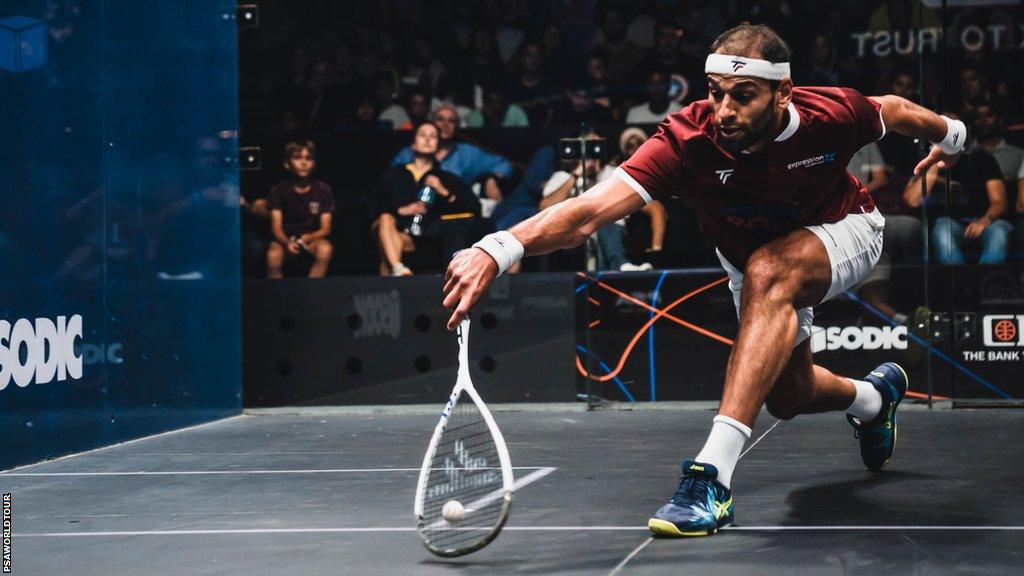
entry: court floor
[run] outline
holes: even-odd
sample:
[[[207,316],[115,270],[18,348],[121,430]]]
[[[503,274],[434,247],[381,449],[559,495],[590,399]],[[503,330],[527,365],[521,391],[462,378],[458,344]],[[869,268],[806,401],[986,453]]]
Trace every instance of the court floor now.
[[[494,543],[478,553],[449,561],[431,556],[413,528],[412,503],[418,469],[437,411],[248,415],[1,473],[0,490],[12,493],[13,528],[12,565],[16,575],[354,574],[702,574],[1019,574],[1024,561],[1024,484],[1020,473],[1024,457],[1024,412],[1009,410],[904,410],[896,458],[883,474],[863,470],[851,429],[840,414],[803,417],[777,425],[742,458],[733,481],[738,526],[713,537],[683,540],[649,538],[645,519],[675,491],[680,460],[700,449],[714,411],[693,409],[584,412],[565,404],[563,408],[495,414],[508,442],[519,485],[508,526]],[[756,439],[776,421],[764,413],[753,432]]]

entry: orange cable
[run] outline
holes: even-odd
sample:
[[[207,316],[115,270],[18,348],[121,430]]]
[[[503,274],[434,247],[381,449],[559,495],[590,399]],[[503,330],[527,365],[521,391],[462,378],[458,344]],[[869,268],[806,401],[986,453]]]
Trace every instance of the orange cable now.
[[[595,282],[601,287],[651,311],[656,312],[635,334],[622,353],[614,370],[603,376],[589,376],[594,380],[600,382],[608,381],[616,377],[622,370],[626,360],[641,337],[652,324],[664,316],[684,326],[701,334],[731,346],[733,341],[688,322],[680,319],[668,313],[672,309],[690,298],[722,283],[729,278],[724,277],[694,290],[682,296],[661,310],[649,305],[598,280]],[[583,375],[588,374],[582,365],[579,355],[576,354],[576,363],[578,371]]]

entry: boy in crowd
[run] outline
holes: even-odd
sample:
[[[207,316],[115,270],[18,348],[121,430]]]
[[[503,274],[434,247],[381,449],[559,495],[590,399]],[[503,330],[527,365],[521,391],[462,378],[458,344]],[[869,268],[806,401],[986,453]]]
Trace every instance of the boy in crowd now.
[[[310,140],[288,142],[285,147],[284,167],[291,175],[290,179],[279,182],[271,189],[267,203],[271,217],[271,230],[274,240],[267,252],[267,274],[269,278],[281,278],[284,259],[307,253],[313,257],[314,262],[309,272],[310,278],[320,278],[326,275],[334,248],[327,239],[330,234],[332,214],[335,208],[335,200],[331,188],[325,183],[311,177],[315,164],[316,145]]]

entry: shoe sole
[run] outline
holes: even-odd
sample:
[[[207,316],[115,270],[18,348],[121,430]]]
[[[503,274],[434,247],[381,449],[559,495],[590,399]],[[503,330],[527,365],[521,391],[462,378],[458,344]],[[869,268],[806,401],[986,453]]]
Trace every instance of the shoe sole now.
[[[676,537],[700,537],[712,535],[718,532],[719,528],[728,526],[732,523],[725,523],[719,526],[705,530],[695,531],[682,531],[674,524],[670,522],[655,518],[650,518],[648,522],[648,527],[651,532],[657,535]]]
[[[896,405],[893,410],[893,453],[878,467],[873,469],[869,468],[869,470],[876,471],[882,470],[891,460],[894,454],[898,438],[898,408],[903,399],[904,399],[909,388],[909,377],[903,368],[898,364],[894,362],[888,362],[889,365],[898,368],[903,378],[904,385],[903,392],[899,399],[896,401]]]

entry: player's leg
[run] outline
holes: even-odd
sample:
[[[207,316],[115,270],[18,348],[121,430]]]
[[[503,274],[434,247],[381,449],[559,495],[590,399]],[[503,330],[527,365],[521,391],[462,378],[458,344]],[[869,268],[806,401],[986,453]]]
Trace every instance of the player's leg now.
[[[856,388],[849,379],[836,375],[824,367],[814,365],[812,355],[810,340],[806,339],[795,347],[789,361],[767,397],[765,405],[769,413],[778,419],[789,420],[801,414],[846,410],[852,405],[856,397]]]
[[[720,413],[747,426],[752,426],[772,387],[788,364],[798,337],[798,309],[812,306],[822,300],[830,287],[832,276],[829,256],[820,239],[808,230],[800,229],[761,247],[749,259],[743,278],[740,308],[740,328],[728,361]]]
[[[285,257],[285,250],[281,244],[277,242],[272,242],[269,247],[266,255],[267,277],[279,279],[283,277],[282,270],[283,264]]]
[[[321,278],[326,276],[333,252],[333,246],[327,239],[321,239],[313,242],[310,246],[310,250],[314,258],[314,263],[309,272],[309,278]]]
[[[884,219],[876,212],[851,215],[837,223],[811,227],[794,232],[759,249],[749,260],[745,275],[723,260],[740,314],[740,331],[729,360],[722,405],[705,445],[695,461],[684,461],[684,476],[673,498],[648,523],[655,533],[675,535],[709,534],[733,520],[731,475],[761,405],[771,396],[770,408],[787,418],[803,412],[844,409],[860,419],[853,421],[861,438],[861,454],[870,469],[881,468],[891,455],[895,439],[895,410],[906,391],[906,376],[898,366],[888,363],[877,368],[863,382],[841,378],[813,364],[808,343],[813,317],[812,304],[832,298],[864,279],[881,254]]]
[[[732,472],[758,413],[775,383],[790,364],[798,337],[806,339],[810,326],[800,321],[798,310],[816,304],[828,293],[832,278],[829,255],[819,238],[808,230],[800,229],[761,247],[748,260],[745,273],[741,273],[722,259],[730,276],[730,285],[739,308],[740,328],[728,361],[722,403],[704,447],[695,459],[683,461],[683,479],[670,502],[657,511],[647,524],[654,533],[676,536],[694,536],[710,534],[733,521],[733,501],[730,487]],[[793,393],[813,397],[813,377],[802,374],[804,389],[794,388]],[[799,397],[793,403],[806,404],[806,398]]]

